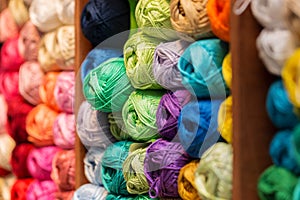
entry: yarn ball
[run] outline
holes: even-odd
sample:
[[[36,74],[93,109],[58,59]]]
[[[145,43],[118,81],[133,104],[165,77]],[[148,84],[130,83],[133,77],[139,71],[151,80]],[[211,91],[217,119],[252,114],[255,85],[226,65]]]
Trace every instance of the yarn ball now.
[[[16,36],[16,37],[9,39],[6,40],[1,48],[0,71],[18,71],[20,67],[25,61],[19,50],[19,46],[18,39],[19,41],[19,36]]]
[[[159,136],[156,124],[156,114],[160,100],[164,93],[164,91],[156,90],[137,90],[132,92],[125,104],[122,111],[123,120],[128,134],[132,140],[141,142],[148,141],[152,139],[158,138]]]
[[[34,180],[29,186],[27,191],[26,198],[26,199],[35,200],[56,200],[55,195],[58,190],[56,184],[51,180]]]
[[[8,125],[8,119],[7,114],[8,106],[6,101],[3,95],[0,92],[0,134],[5,133],[7,133]]]
[[[100,43],[113,36],[124,31],[129,30],[130,26],[130,10],[128,1],[118,0],[104,1],[106,0],[90,0],[85,6],[82,11],[81,16],[81,29],[85,37],[90,41],[93,46],[97,46]],[[119,44],[124,44],[127,38],[121,38],[117,41],[121,43]]]
[[[84,163],[84,172],[86,177],[89,181],[91,184],[102,186],[102,175],[101,170],[102,164],[101,166],[103,156],[104,154],[105,148],[102,148],[97,146],[93,146],[88,149],[88,150],[83,161]]]
[[[21,98],[21,96],[19,90],[19,72],[15,71],[7,72],[1,72],[0,70],[0,93],[4,96],[6,101],[8,102],[14,100],[12,99]]]
[[[130,137],[127,132],[124,121],[123,122],[122,112],[116,112],[114,113],[109,113],[108,116],[108,120],[110,127],[111,134],[117,139],[115,140],[126,140],[130,139]]]
[[[276,166],[279,166],[284,168],[292,172],[297,175],[299,175],[300,173],[300,163],[297,163],[297,161],[294,154],[293,148],[292,131],[291,131],[287,129],[286,130],[282,130],[276,133],[276,134],[273,138],[270,145],[269,152],[273,162]]]
[[[94,69],[92,69],[85,79],[83,85],[83,91],[87,101],[91,104],[94,109],[99,110],[103,112],[117,112],[121,111],[123,106],[127,100],[129,96],[134,89],[131,85],[126,74],[126,71],[123,58],[112,58],[104,62]]]
[[[270,87],[267,94],[266,104],[267,112],[269,117],[273,123],[277,128],[282,129],[292,128],[296,126],[300,121],[299,117],[298,117],[294,111],[294,107],[291,103],[288,96],[287,92],[281,80],[278,81],[274,82],[273,82]]]
[[[299,199],[300,195],[300,181],[298,180],[297,184],[294,189],[293,196],[293,200],[295,200]]]
[[[28,114],[26,120],[26,130],[28,133],[28,140],[37,146],[45,146],[52,145],[54,144],[53,133],[53,127],[56,117],[57,119],[58,113],[50,108],[44,104],[39,104],[39,105],[33,108]]]
[[[259,55],[268,71],[273,74],[279,76],[281,76],[281,72],[286,60],[292,55],[294,51],[297,47],[297,44],[292,34],[289,30],[285,29],[281,29],[271,30],[265,28],[265,29],[262,30],[257,38],[256,43],[257,48],[259,53]]]
[[[187,200],[200,200],[200,198],[197,191],[195,181],[195,172],[199,163],[199,161],[195,160],[193,161],[192,161],[181,168],[178,177],[178,192],[181,198]]]
[[[232,74],[231,57],[231,53],[229,53],[224,57],[222,65],[222,74],[227,87],[230,89],[232,88]]]
[[[300,140],[300,125],[296,125],[292,131],[293,132],[292,135],[292,143],[291,147],[293,152],[292,154],[293,156],[296,160],[298,165],[300,166],[300,142],[299,144]]]
[[[182,84],[199,98],[217,98],[224,97],[229,91],[225,84],[222,74],[222,63],[224,58],[228,52],[228,44],[218,39],[206,39],[195,42],[188,47],[180,58],[178,62],[178,67],[181,73],[182,77]]]
[[[29,14],[31,22],[42,32],[47,33],[54,30],[63,25],[63,23],[59,20],[56,8],[56,3],[45,0],[32,0],[32,2],[29,8]]]
[[[114,48],[103,47],[100,45],[96,47],[89,52],[81,64],[80,68],[81,76],[81,81],[84,82],[85,77],[89,74],[91,70],[97,67],[104,62],[111,58],[121,57],[123,54],[123,50]]]
[[[201,199],[225,199],[229,200],[232,199],[232,176],[233,168],[232,164],[233,160],[233,152],[232,145],[220,142],[215,144],[204,153],[198,166],[195,173],[195,185]]]
[[[178,129],[178,118],[183,107],[185,105],[190,101],[192,97],[188,90],[177,90],[173,92],[171,91],[170,91],[163,95],[159,103],[156,114],[156,124],[158,129],[158,133],[164,138],[167,140],[174,140],[172,139],[176,136]]]
[[[55,3],[56,10],[58,19],[64,24],[71,24],[71,25],[75,23],[75,4],[75,0],[57,0],[53,3]]]
[[[104,187],[98,186],[91,184],[87,183],[89,184],[84,184],[79,187],[75,192],[73,198],[73,200],[89,200],[93,199],[102,200],[106,200],[107,192]]]
[[[282,70],[282,75],[283,83],[285,87],[288,94],[289,99],[294,106],[296,107],[300,107],[299,89],[300,85],[299,86],[300,73],[298,73],[298,72],[300,68],[300,48],[299,48],[294,51],[294,52],[287,60]]]
[[[8,199],[6,200],[12,199],[11,196],[11,189],[13,185],[16,180],[15,175],[14,177],[11,173],[10,175],[6,175],[5,177],[0,177],[0,198],[5,200]]]
[[[67,191],[74,190],[75,188],[75,150],[61,150],[56,153],[52,161],[52,165],[51,178],[56,184],[59,187],[60,191]]]
[[[192,43],[184,40],[178,40],[170,42],[162,43],[161,43],[157,46],[154,53],[153,68],[153,73],[154,77],[158,84],[167,89],[172,90],[180,89],[184,88],[184,87],[181,82],[182,82],[182,78],[177,66],[179,58],[183,54],[184,50]]]
[[[228,96],[221,104],[219,109],[218,116],[218,130],[223,138],[229,143],[231,144],[233,139],[233,128],[232,109],[232,96]]]
[[[184,150],[181,144],[177,142],[169,142],[163,139],[159,139],[154,142],[147,148],[146,155],[144,163],[144,170],[148,183],[150,187],[149,191],[149,195],[151,198],[172,197],[179,197],[178,190],[178,185],[177,181],[180,169],[184,166],[191,161],[191,159]]]
[[[257,186],[259,198],[262,200],[268,200],[275,199],[277,200],[292,199],[293,195],[294,188],[296,187],[298,179],[295,175],[286,169],[281,167],[273,166],[269,166],[260,176],[258,182],[258,186]]]
[[[34,180],[35,179],[29,178],[25,179],[18,179],[16,180],[11,188],[10,195],[11,193],[11,200],[26,200],[26,197],[27,191],[30,185]]]
[[[300,37],[300,11],[299,13],[300,7],[300,3],[296,0],[288,0],[283,2],[285,2],[285,3],[284,7],[286,8],[286,12],[285,14],[286,18],[286,22],[288,26],[288,29],[292,31],[295,36],[296,36],[299,41]]]
[[[60,111],[60,109],[57,102],[56,103],[56,99],[54,95],[54,92],[56,84],[59,74],[59,72],[49,72],[45,74],[44,79],[42,83],[39,88],[39,95],[41,99],[41,101],[51,108],[52,109],[56,111]]]
[[[0,168],[4,169],[8,171],[11,171],[12,167],[11,168],[10,160],[12,156],[12,153],[16,145],[15,141],[13,139],[10,135],[6,133],[2,133],[1,135],[0,133]]]
[[[286,10],[285,1],[277,0],[273,0],[267,3],[263,1],[256,0],[252,0],[254,1],[251,1],[251,10],[253,14],[253,15],[260,24],[264,27],[270,29],[285,29],[287,25],[285,16]]]
[[[75,135],[76,137],[75,128],[75,115],[73,114],[68,114],[63,112],[58,114],[53,124],[53,134],[54,144],[59,147],[63,149],[71,149],[75,148]]]
[[[19,179],[27,178],[31,177],[31,175],[27,166],[27,160],[31,151],[35,148],[34,147],[32,144],[28,143],[21,143],[23,144],[16,145],[14,149],[13,150],[10,162],[11,164],[13,174]]]
[[[21,28],[29,19],[29,13],[28,8],[25,4],[23,0],[9,0],[8,7],[15,21],[19,28]]]
[[[18,34],[18,26],[15,21],[12,15],[12,14],[8,8],[6,8],[2,10],[0,14],[0,43],[2,43],[7,40],[11,38],[13,38],[17,36]]]
[[[54,97],[57,104],[59,108],[62,112],[71,113],[73,113],[74,108],[75,92],[75,72],[73,72],[61,71],[57,77],[57,78],[54,89]]]
[[[105,188],[109,193],[112,193],[120,195],[129,195],[129,194],[126,188],[126,182],[123,175],[122,170],[122,166],[129,153],[130,146],[132,145],[132,142],[128,141],[119,141],[107,147],[102,158],[102,161],[101,165],[102,165],[101,171],[102,181]]]
[[[35,61],[28,61],[21,65],[19,72],[19,83],[18,83],[20,95],[27,101],[31,104],[33,105],[37,105],[41,103],[41,99],[39,95],[39,89],[40,85],[42,85],[44,78],[44,74],[40,67],[39,63]]]
[[[136,6],[135,13],[136,22],[139,28],[145,33],[150,36],[165,40],[166,41],[170,41],[178,39],[178,37],[176,33],[172,28],[171,22],[170,19],[170,11],[169,0],[142,0],[138,2]]]
[[[156,198],[151,198],[147,195],[134,195],[128,196],[116,195],[112,193],[111,193],[107,195],[106,200],[143,200],[158,199]]]
[[[200,101],[192,101],[190,102],[182,108],[180,115],[178,119],[178,135],[180,142],[183,146],[183,147],[189,155],[195,158],[201,158],[203,153],[210,147],[216,143],[220,138],[220,134],[218,131],[218,115],[219,107],[222,101],[220,100],[202,100]]]
[[[55,146],[46,146],[48,147],[33,148],[30,152],[27,159],[27,167],[29,171],[33,178],[41,180],[51,180],[52,164],[53,159],[56,154],[61,149]]]
[[[104,149],[109,145],[116,141],[115,140],[110,131],[110,129],[108,121],[107,113],[105,113],[92,109],[92,107],[87,101],[83,101],[80,106],[77,114],[76,125],[77,135],[78,135],[82,143],[88,150],[90,146],[91,147],[95,146],[100,147]]]
[[[188,35],[195,39],[201,39],[207,37],[213,36],[211,30],[211,26],[207,11],[206,5],[208,0],[187,1],[175,0],[170,0],[170,6],[171,20],[172,26],[175,30]]]
[[[207,0],[206,9],[207,14],[209,19],[211,28],[213,33],[219,38],[227,42],[230,42],[230,9],[231,11],[230,1],[224,0]]]
[[[133,87],[137,89],[161,89],[161,86],[157,83],[153,73],[153,65],[152,65],[154,57],[154,52],[157,46],[161,42],[160,40],[146,35],[142,32],[139,32],[131,36],[127,41],[124,46],[124,62],[125,60],[126,73]],[[141,2],[143,1],[138,1]]]
[[[41,37],[40,33],[35,26],[31,21],[27,21],[24,25],[20,31],[20,33],[19,42],[23,44],[24,49],[20,49],[21,54],[27,62],[28,61],[37,61],[39,44]]]
[[[56,200],[72,200],[74,195],[75,190],[72,190],[68,191],[60,191],[56,192],[55,196]]]

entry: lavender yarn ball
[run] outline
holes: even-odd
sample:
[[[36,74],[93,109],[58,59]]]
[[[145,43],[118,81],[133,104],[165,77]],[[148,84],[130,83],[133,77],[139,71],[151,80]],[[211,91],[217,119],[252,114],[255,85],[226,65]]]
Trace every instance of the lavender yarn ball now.
[[[75,192],[73,196],[72,200],[93,200],[91,199],[98,200],[105,200],[107,196],[108,192],[106,191],[104,187],[98,186],[91,184],[85,184],[81,186],[75,191]]]

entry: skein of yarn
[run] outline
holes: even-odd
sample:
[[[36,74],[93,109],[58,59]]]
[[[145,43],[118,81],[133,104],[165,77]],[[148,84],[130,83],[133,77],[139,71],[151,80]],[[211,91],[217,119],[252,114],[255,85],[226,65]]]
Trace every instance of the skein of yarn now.
[[[144,162],[144,170],[148,183],[150,187],[149,192],[149,196],[152,198],[174,197],[179,197],[178,190],[178,184],[177,182],[180,169],[184,166],[191,161],[191,159],[184,150],[181,144],[176,142],[169,142],[163,139],[159,139],[154,142],[147,148],[145,161]]]
[[[217,129],[218,129],[218,122],[217,122],[219,107],[222,101],[220,100],[202,100],[200,101],[192,101],[185,105],[182,109],[180,115],[178,119],[178,135],[180,142],[187,153],[191,156],[195,158],[201,158],[203,153],[210,147],[220,140],[220,134]]]
[[[109,113],[108,116],[108,120],[110,127],[111,134],[112,134],[116,140],[127,140],[131,138],[127,132],[124,121],[123,122],[122,112],[116,112],[114,113]],[[99,117],[98,120],[99,121],[100,121]]]
[[[224,42],[219,39],[206,39],[195,42],[188,47],[180,58],[178,62],[178,67],[181,73],[182,77],[182,84],[199,98],[224,98],[229,91],[225,84],[221,71],[222,71],[222,63],[225,56],[228,52],[228,45]]]
[[[63,113],[59,113],[55,120],[53,124],[53,134],[54,144],[59,147],[63,149],[71,149],[75,148],[75,135],[76,137],[75,130],[75,115],[73,114],[69,114],[62,112]]]
[[[89,182],[93,184],[98,186],[102,186],[103,185],[102,180],[102,170],[101,172],[102,164],[102,160],[105,150],[105,149],[100,147],[94,146],[93,146],[88,149],[88,150],[83,161],[84,163],[84,171],[85,175]]]
[[[75,8],[75,1],[73,0],[57,0],[53,3],[55,3],[56,10],[58,19],[64,24],[69,24],[73,25],[74,24]]]
[[[3,96],[4,96],[6,101],[9,102],[13,100],[22,98],[19,92],[19,72],[15,71],[9,72],[1,72],[0,70],[0,91]]]
[[[158,198],[151,198],[147,195],[134,195],[128,196],[116,195],[111,193],[107,195],[106,200],[147,200],[154,199],[158,200]]]
[[[10,164],[10,160],[12,156],[12,153],[16,145],[16,144],[12,137],[6,133],[2,133],[4,134],[0,134],[0,168],[4,169],[11,172],[12,168]]]
[[[220,108],[218,114],[218,130],[223,138],[229,143],[231,144],[232,142],[233,132],[232,128],[233,130],[232,123],[233,125],[232,112],[232,96],[228,96],[222,103],[220,106]]]
[[[232,199],[232,170],[233,154],[232,145],[220,142],[214,145],[205,152],[196,170],[195,175],[195,185],[201,199],[217,199],[222,200],[220,199],[228,200]]]
[[[291,148],[293,152],[292,154],[293,156],[296,160],[298,165],[300,166],[300,125],[298,125],[291,131],[293,132],[292,135],[292,144]]]
[[[177,90],[173,92],[170,91],[163,95],[159,103],[156,114],[156,124],[158,129],[158,133],[164,138],[168,140],[174,140],[172,139],[176,136],[178,129],[178,118],[180,114],[181,110],[192,98],[191,94],[186,90]]]
[[[18,87],[19,85],[19,91],[22,97],[27,101],[33,105],[37,105],[42,102],[41,101],[39,94],[39,89],[40,85],[42,85],[44,78],[44,74],[40,67],[39,63],[34,61],[32,62],[25,62],[25,63],[21,65],[19,72],[19,82]]]
[[[122,114],[125,126],[128,134],[132,140],[142,142],[148,141],[152,139],[158,138],[159,136],[156,124],[156,114],[160,100],[164,93],[164,91],[156,90],[137,90],[132,92],[123,107]]]
[[[170,2],[171,22],[174,29],[180,32],[188,35],[196,39],[201,39],[207,37],[213,36],[211,31],[211,27],[209,18],[207,14],[207,7],[206,9],[207,0],[199,0],[195,1],[185,0],[171,0]]]
[[[7,200],[11,199],[11,195],[10,194],[11,188],[16,180],[15,175],[14,177],[11,173],[10,175],[8,175],[4,177],[0,177],[0,198],[3,199],[9,199]]]
[[[56,191],[57,193],[58,191],[56,184],[51,180],[34,180],[29,186],[27,191],[26,198],[26,199],[35,200],[56,200],[55,195]]]
[[[2,43],[7,40],[11,38],[13,38],[17,36],[18,34],[18,27],[12,15],[12,14],[8,8],[5,8],[5,9],[1,11],[0,16],[0,43]]]
[[[286,60],[292,55],[297,46],[297,44],[292,34],[289,30],[283,29],[270,30],[265,28],[260,33],[258,37],[257,36],[256,44],[259,54],[260,57],[264,63],[266,67],[269,72],[278,76],[281,76],[281,72]]]
[[[290,29],[297,38],[299,42],[300,38],[300,11],[299,13],[300,7],[300,3],[296,0],[287,0],[286,2],[285,0],[286,14],[285,12],[286,17],[286,21],[288,25],[288,29]]]
[[[59,72],[49,72],[45,74],[43,82],[40,86],[39,89],[39,95],[41,99],[41,101],[51,108],[52,109],[58,111],[60,111],[60,109],[58,105],[54,96],[54,92],[58,76],[59,76]]]
[[[73,200],[89,200],[93,199],[102,200],[106,200],[107,192],[104,187],[98,186],[91,184],[85,184],[81,186],[75,191],[73,198]]]
[[[11,188],[10,192],[11,196],[10,200],[25,200],[26,198],[27,191],[30,185],[34,180],[35,179],[29,178],[25,179],[18,179],[16,180]]]
[[[171,42],[161,43],[155,48],[153,64],[153,73],[154,77],[158,84],[159,84],[163,87],[170,90],[182,89],[183,88],[181,75],[177,66],[179,58],[183,53],[186,48],[192,43],[184,40],[177,40]]]
[[[222,74],[225,82],[229,89],[231,89],[232,81],[232,74],[231,57],[231,53],[229,53],[224,57],[222,65]]]
[[[23,0],[9,0],[8,7],[8,8],[11,12],[11,15],[12,13],[14,19],[20,29],[29,19],[29,13],[28,8],[25,4]]]

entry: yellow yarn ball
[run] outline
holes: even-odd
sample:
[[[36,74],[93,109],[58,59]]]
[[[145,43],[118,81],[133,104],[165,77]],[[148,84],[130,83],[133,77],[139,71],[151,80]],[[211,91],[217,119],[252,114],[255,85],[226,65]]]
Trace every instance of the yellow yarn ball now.
[[[231,55],[229,52],[225,57],[222,64],[222,74],[224,78],[226,84],[231,90],[232,82],[232,72],[231,59]]]
[[[222,136],[228,143],[232,143],[233,128],[232,127],[233,120],[232,119],[232,96],[228,96],[225,101],[221,104],[218,115],[218,130]]]

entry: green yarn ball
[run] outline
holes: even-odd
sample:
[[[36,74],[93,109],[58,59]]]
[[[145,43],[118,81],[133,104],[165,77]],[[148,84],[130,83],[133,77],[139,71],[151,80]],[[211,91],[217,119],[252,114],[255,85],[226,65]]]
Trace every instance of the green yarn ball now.
[[[83,87],[83,92],[87,100],[92,106],[94,109],[99,110],[103,112],[113,112],[121,111],[123,106],[127,99],[130,94],[134,89],[131,85],[127,76],[124,62],[124,58],[112,58],[102,63],[96,68],[91,70],[84,80]]]
[[[126,130],[124,122],[122,117],[122,113],[120,112],[117,112],[113,113],[109,113],[108,116],[108,121],[110,125],[110,130],[112,134],[116,139],[120,141],[121,140],[126,140],[130,139],[130,138]]]
[[[159,136],[156,123],[156,112],[161,98],[165,91],[157,90],[137,90],[132,92],[127,101],[124,105],[122,112],[124,122],[127,132],[132,140],[142,142],[147,141],[158,138]]]
[[[294,174],[284,168],[275,166],[270,166],[272,167],[267,168],[262,174],[259,179],[258,186],[258,194],[261,200],[289,200],[293,198],[293,195],[294,189],[297,183],[298,179]]]

